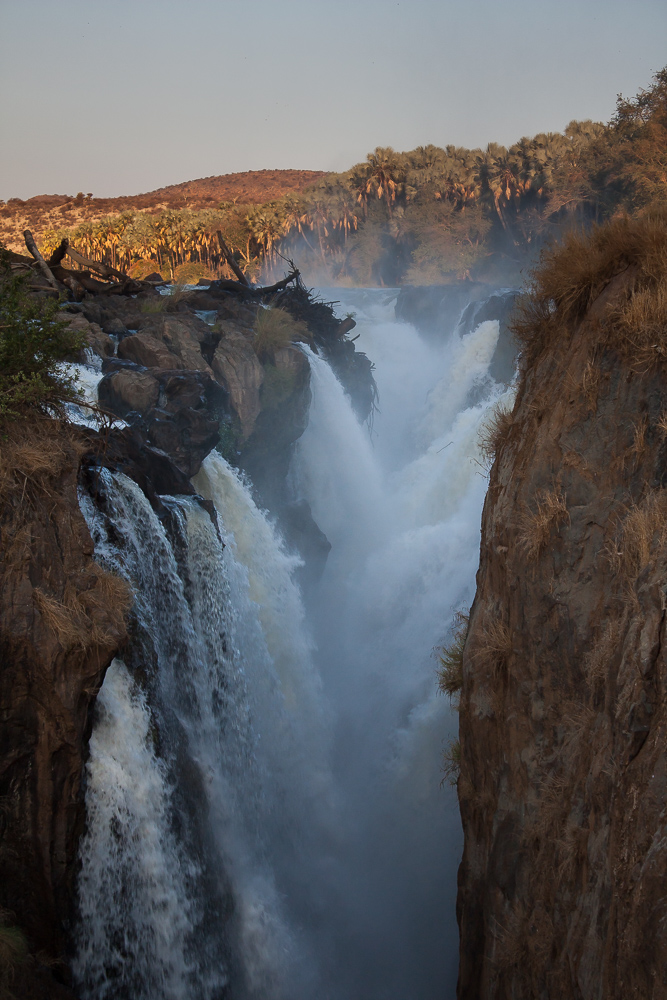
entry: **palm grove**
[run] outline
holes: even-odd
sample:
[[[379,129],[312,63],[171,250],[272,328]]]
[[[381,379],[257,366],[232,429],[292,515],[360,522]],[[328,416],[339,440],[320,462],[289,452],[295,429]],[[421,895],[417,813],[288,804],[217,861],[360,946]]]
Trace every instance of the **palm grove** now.
[[[220,231],[242,269],[251,277],[261,269],[282,267],[281,256],[297,256],[301,264],[324,265],[331,281],[364,285],[431,284],[466,278],[497,279],[512,275],[534,257],[541,244],[573,224],[586,225],[615,215],[655,209],[667,201],[667,68],[656,74],[652,86],[631,99],[618,98],[616,112],[608,125],[573,120],[563,133],[545,133],[521,139],[508,149],[492,142],[484,150],[430,145],[400,154],[389,147],[375,149],[364,161],[343,173],[326,175],[300,195],[291,194],[261,205],[220,204],[217,209],[192,210],[132,211],[83,223],[72,230],[48,230],[41,237],[42,252],[50,253],[65,235],[88,256],[139,275],[153,269],[182,283],[202,276],[228,274],[216,235]]]

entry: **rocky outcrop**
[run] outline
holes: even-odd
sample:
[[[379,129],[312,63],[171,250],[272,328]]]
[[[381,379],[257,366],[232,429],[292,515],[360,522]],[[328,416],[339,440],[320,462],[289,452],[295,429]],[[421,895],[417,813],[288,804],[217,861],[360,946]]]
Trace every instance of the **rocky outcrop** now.
[[[259,398],[260,408],[253,426],[253,432],[244,443],[240,458],[241,467],[247,472],[266,504],[273,510],[284,502],[287,475],[294,445],[307,427],[310,399],[310,368],[304,353],[292,345],[272,349],[267,355],[262,370],[262,380]]]
[[[231,404],[239,421],[241,430],[241,443],[250,438],[261,409],[260,392],[264,377],[264,370],[251,343],[241,332],[228,328],[225,335],[215,350],[212,360],[213,371],[218,380],[225,388],[229,394]]]
[[[446,339],[457,327],[462,335],[469,333],[482,323],[490,320],[499,322],[499,340],[488,372],[495,381],[506,384],[512,380],[515,373],[517,348],[511,330],[511,322],[519,290],[515,288],[498,288],[482,282],[462,281],[445,286],[407,286],[401,289],[396,302],[395,313],[397,317],[413,324],[425,339],[435,341]]]
[[[460,715],[461,768],[458,789],[466,844],[459,875],[458,915],[461,933],[460,1000],[615,999],[667,997],[667,647],[665,630],[667,599],[667,383],[665,379],[665,230],[652,223],[621,223],[582,242],[572,238],[563,251],[547,258],[518,329],[524,348],[523,371],[513,414],[499,414],[489,436],[496,453],[483,516],[480,569],[464,655]]]
[[[147,370],[134,367],[117,367],[109,361],[110,372],[99,382],[98,395],[100,405],[130,422],[143,437],[146,443],[161,450],[181,472],[190,477],[198,471],[204,458],[218,444],[220,423],[226,409],[226,395],[220,386],[204,372],[181,369],[173,370],[155,369]]]
[[[65,977],[66,928],[71,915],[77,845],[84,821],[83,774],[93,703],[109,663],[125,637],[124,614],[130,601],[126,584],[102,570],[93,560],[93,545],[77,501],[77,477],[80,458],[87,446],[82,432],[52,420],[6,423],[0,466],[0,541],[2,552],[0,622],[0,817],[0,906],[25,933],[32,953],[40,957],[17,969],[13,988],[23,998],[70,995],[52,977]],[[55,963],[53,974],[39,963]]]

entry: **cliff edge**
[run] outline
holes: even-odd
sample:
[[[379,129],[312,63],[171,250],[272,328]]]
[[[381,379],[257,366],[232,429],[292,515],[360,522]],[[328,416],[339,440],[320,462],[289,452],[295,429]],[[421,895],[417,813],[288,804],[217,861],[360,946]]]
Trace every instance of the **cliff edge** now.
[[[2,549],[0,624],[0,900],[3,922],[20,926],[30,958],[13,963],[7,949],[10,939],[4,931],[0,988],[17,997],[68,997],[72,994],[56,981],[68,973],[61,960],[66,951],[65,930],[71,918],[77,842],[85,821],[82,782],[93,704],[110,660],[126,636],[124,614],[131,600],[126,584],[93,562],[93,545],[77,501],[78,464],[87,446],[81,429],[46,418],[34,417],[5,423],[0,458],[0,541]]]
[[[489,430],[489,448],[495,455],[483,516],[480,569],[464,654],[460,714],[461,765],[458,788],[465,840],[458,895],[461,953],[458,996],[462,1000],[667,997],[667,663],[665,635],[667,528],[667,232],[664,218],[615,222],[586,238],[573,236],[544,257],[514,329],[524,351],[514,411],[498,414]]]

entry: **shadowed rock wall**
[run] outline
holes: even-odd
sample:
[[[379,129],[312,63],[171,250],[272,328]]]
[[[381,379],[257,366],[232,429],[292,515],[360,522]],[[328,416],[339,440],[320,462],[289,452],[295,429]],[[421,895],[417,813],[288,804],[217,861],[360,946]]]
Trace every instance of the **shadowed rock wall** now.
[[[513,415],[500,420],[495,431],[496,457],[482,520],[481,559],[464,658],[460,721],[461,765],[458,790],[466,844],[459,875],[458,915],[461,933],[460,1000],[576,998],[586,1000],[667,997],[667,666],[665,623],[667,567],[667,385],[660,338],[649,332],[634,349],[631,330],[619,348],[618,314],[643,292],[634,269],[621,259],[617,271],[583,316],[557,323],[560,305],[545,308],[545,321],[557,334],[526,360]]]

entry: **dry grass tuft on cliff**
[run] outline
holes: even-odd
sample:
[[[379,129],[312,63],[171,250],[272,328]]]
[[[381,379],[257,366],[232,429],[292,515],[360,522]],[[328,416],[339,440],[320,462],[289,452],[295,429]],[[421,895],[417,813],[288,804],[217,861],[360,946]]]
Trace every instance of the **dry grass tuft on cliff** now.
[[[656,212],[640,218],[616,220],[585,234],[570,232],[559,245],[550,247],[542,253],[539,265],[532,274],[528,294],[521,300],[513,328],[529,366],[548,348],[567,336],[592,306],[598,341],[596,346],[614,348],[634,370],[643,371],[667,355],[667,212]]]
[[[620,537],[620,544],[611,554],[612,564],[617,571],[622,571],[629,581],[635,582],[641,571],[648,565],[652,553],[658,551],[667,541],[667,489],[651,490],[639,503],[630,507],[622,522]]]
[[[498,671],[504,668],[512,651],[512,639],[511,632],[507,624],[498,617],[487,615],[483,620],[481,625],[477,627],[474,634],[475,640],[474,652],[471,657],[471,661],[486,661],[491,664],[494,670]]]
[[[455,616],[455,626],[451,643],[437,649],[439,665],[438,674],[438,688],[441,693],[445,694],[458,705],[458,696],[463,683],[463,653],[469,629],[470,615],[465,612],[457,612]]]
[[[538,491],[535,498],[536,511],[532,511],[525,505],[518,518],[519,544],[525,551],[528,559],[532,561],[537,559],[548,545],[553,533],[563,523],[570,520],[565,497],[559,488],[550,491],[544,490]]]
[[[262,359],[273,350],[287,346],[294,341],[304,341],[308,343],[312,341],[312,337],[305,322],[293,318],[286,310],[276,307],[259,309],[255,322],[255,335],[253,341],[253,345],[258,356]]]
[[[132,603],[132,592],[126,581],[102,570],[98,565],[92,563],[90,576],[91,587],[87,590],[66,590],[65,602],[57,599],[38,589],[33,590],[33,600],[43,620],[65,650],[112,642],[123,631],[126,614]]]
[[[585,660],[585,671],[590,687],[594,690],[605,680],[609,673],[615,656],[619,655],[619,645],[627,626],[627,608],[625,613],[617,619],[606,621],[602,627],[600,634],[595,644]]]
[[[78,462],[85,449],[80,433],[66,423],[46,418],[39,418],[14,420],[3,425],[0,452],[0,508],[8,503],[33,505],[57,492],[57,482],[64,466],[69,462]]]
[[[480,451],[485,462],[491,464],[502,444],[506,441],[513,424],[513,408],[505,401],[500,401],[493,409],[492,413],[485,421],[482,426],[479,437]]]

